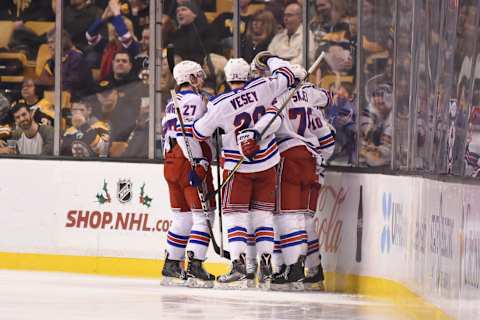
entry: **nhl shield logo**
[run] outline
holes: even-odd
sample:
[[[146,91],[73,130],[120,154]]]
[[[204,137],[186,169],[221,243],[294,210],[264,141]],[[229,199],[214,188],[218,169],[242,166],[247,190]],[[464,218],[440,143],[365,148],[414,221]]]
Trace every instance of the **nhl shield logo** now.
[[[132,198],[133,197],[132,192],[132,183],[130,180],[124,179],[120,179],[117,184],[117,195],[118,199],[121,203],[125,203],[129,202]]]

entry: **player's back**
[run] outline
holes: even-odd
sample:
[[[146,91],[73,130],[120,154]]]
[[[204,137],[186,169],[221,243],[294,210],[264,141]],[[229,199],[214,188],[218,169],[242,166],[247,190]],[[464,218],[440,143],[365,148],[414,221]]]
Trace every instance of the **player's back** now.
[[[246,84],[244,88],[231,91],[211,99],[209,108],[216,113],[217,121],[225,133],[222,138],[225,163],[225,169],[231,169],[242,157],[239,151],[236,136],[241,130],[254,127],[254,125],[261,117],[267,113],[275,113],[276,109],[271,106],[274,92],[270,88],[269,78],[258,78]],[[253,160],[254,161],[246,160],[242,166],[240,172],[252,172],[271,167],[278,161],[278,149],[273,135],[261,138],[260,149]]]
[[[192,137],[191,129],[193,121],[201,117],[206,111],[206,107],[201,96],[193,91],[188,90],[177,92],[176,96],[183,119],[186,131],[186,137]],[[172,139],[175,139],[182,134],[180,126],[172,99],[170,99],[166,106],[165,115],[162,120],[163,135],[165,140],[164,149],[165,153],[169,150]]]
[[[322,145],[323,140],[329,143],[323,145],[328,146],[332,136],[330,129],[321,109],[327,106],[331,103],[330,95],[325,91],[317,88],[312,84],[307,83],[299,89],[290,101],[288,106],[284,109],[283,114],[284,120],[280,128],[276,134],[279,147],[281,152],[296,146],[305,145],[313,152],[317,152]],[[276,105],[280,105],[285,100],[287,95],[286,95],[276,101]]]

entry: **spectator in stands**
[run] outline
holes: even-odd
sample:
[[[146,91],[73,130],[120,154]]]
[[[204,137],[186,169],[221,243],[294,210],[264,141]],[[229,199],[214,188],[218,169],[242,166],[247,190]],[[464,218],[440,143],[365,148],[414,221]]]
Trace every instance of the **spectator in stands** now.
[[[267,50],[270,43],[277,30],[276,20],[271,12],[266,10],[260,10],[254,13],[249,24],[248,23],[246,34],[241,36],[242,38],[242,45],[240,48],[241,55],[249,64],[258,52]]]
[[[207,38],[209,37],[208,32],[207,24],[198,19],[197,10],[198,10],[195,4],[189,1],[177,5],[177,18],[179,26],[175,33],[173,35],[173,46],[174,44],[176,54],[180,55],[183,60],[192,60],[202,65],[208,47]]]
[[[133,62],[133,69],[134,74],[138,75],[140,79],[148,80],[149,55],[149,47],[150,31],[148,27],[142,30],[142,37],[140,43],[140,52],[134,57]],[[146,71],[146,76],[145,74]]]
[[[13,118],[10,112],[10,102],[4,94],[0,94],[0,149],[6,147],[7,147],[7,140],[10,138],[14,124],[13,122]]]
[[[108,124],[98,120],[94,117],[92,117],[92,107],[89,100],[85,99],[76,99],[72,101],[71,111],[72,115],[72,127],[68,128],[65,133],[62,141],[61,150],[62,155],[77,157],[92,157],[99,156],[103,157],[108,155],[109,136],[110,130]]]
[[[140,46],[134,35],[133,25],[130,20],[121,16],[121,6],[118,0],[110,0],[108,5],[102,15],[101,18],[96,20],[88,29],[86,33],[86,37],[89,44],[93,46],[95,50],[101,54],[100,71],[100,79],[104,78],[111,73],[112,65],[112,59],[115,53],[119,51],[125,50],[133,57],[137,55],[140,51]],[[105,39],[100,32],[101,28],[108,22],[112,23],[107,25],[108,29],[108,39]]]
[[[204,12],[201,7],[202,0],[198,0],[194,1],[190,0],[163,0],[165,10],[163,11],[166,15],[170,17],[170,19],[178,24],[177,14],[177,10],[178,6],[188,3],[190,3],[195,7],[195,11],[197,16],[197,24],[208,24],[207,18]]]
[[[360,155],[363,162],[370,166],[382,166],[390,164],[391,150],[393,117],[392,110],[393,105],[392,86],[388,84],[381,84],[372,93],[370,98],[368,107],[364,109],[360,122],[361,144]]]
[[[70,92],[70,95],[85,96],[91,93],[93,81],[91,73],[85,61],[83,54],[73,46],[70,37],[66,31],[62,31],[62,86],[63,90]],[[52,30],[47,34],[48,42],[52,57],[48,60],[40,77],[40,83],[52,86],[54,82],[55,58],[55,30]]]
[[[132,132],[136,126],[136,121],[139,115],[140,108],[139,104],[135,105],[123,94],[117,89],[113,83],[107,80],[103,80],[99,82],[96,95],[101,107],[101,114],[99,115],[99,119],[107,123],[111,129],[109,155],[113,157],[121,157],[128,145],[128,140]]]
[[[148,145],[149,123],[150,105],[148,97],[144,97],[141,104],[140,111],[139,115],[137,119],[135,128],[130,135],[128,141],[128,147],[122,155],[122,157],[127,158],[148,158]]]
[[[315,42],[319,43],[321,39],[324,35],[330,31],[331,23],[332,0],[315,0],[315,10],[316,14],[311,20],[309,25],[309,29],[313,32]]]
[[[85,37],[85,32],[97,19],[101,17],[102,13],[101,9],[97,7],[88,0],[70,0],[70,4],[64,8],[63,26],[70,35],[73,43],[75,47],[83,51],[85,55],[87,62],[90,67],[95,66],[96,62],[100,59],[97,52],[88,47],[88,43]]]
[[[139,80],[138,75],[134,74],[132,57],[128,53],[124,51],[120,51],[113,54],[112,67],[112,72],[106,79],[110,81],[117,87],[125,85],[131,82]]]
[[[203,68],[205,71],[207,77],[204,84],[202,90],[207,92],[211,95],[215,95],[225,91],[227,84],[225,80],[224,67],[228,61],[224,56],[212,53],[205,57]],[[208,59],[210,58],[211,66],[209,67]]]
[[[336,91],[334,104],[327,107],[325,111],[326,116],[329,121],[334,127],[336,131],[336,138],[335,151],[331,160],[340,161],[345,161],[350,164],[352,164],[354,155],[356,148],[355,131],[356,133],[356,109],[354,99],[352,82],[342,82]]]
[[[39,86],[38,87],[32,79],[28,78],[23,81],[21,91],[21,96],[27,106],[33,115],[33,119],[39,124],[48,125],[53,126],[55,115],[54,105],[43,97],[43,90],[41,90]]]
[[[11,148],[0,148],[0,153],[16,153],[24,155],[52,155],[53,151],[53,128],[49,126],[40,125],[35,122],[31,113],[26,104],[17,101],[12,107],[11,112],[16,122],[17,129],[13,131],[11,138],[12,140],[16,140],[16,150],[12,150]]]
[[[268,48],[269,51],[283,59],[287,60],[293,64],[302,64],[303,56],[302,58],[303,50],[303,31],[304,33],[302,22],[302,6],[298,3],[291,3],[285,8],[284,15],[284,19],[285,29],[273,38]],[[309,59],[312,60],[314,53],[314,49],[312,45],[309,54]],[[310,43],[313,43],[313,33],[308,29]]]
[[[226,56],[231,56],[231,52],[230,52],[233,48],[233,28],[234,30],[233,12],[223,12],[214,19],[210,25],[209,30],[210,28],[209,34],[214,40],[218,48],[222,48],[222,51],[216,52]],[[244,34],[247,27],[249,23],[251,17],[248,13],[248,8],[250,4],[251,0],[239,0],[240,14],[240,34]]]
[[[29,1],[11,0],[2,0],[0,3],[0,16],[1,20],[11,20],[34,21],[55,21],[54,6],[55,1],[51,0],[33,0]]]

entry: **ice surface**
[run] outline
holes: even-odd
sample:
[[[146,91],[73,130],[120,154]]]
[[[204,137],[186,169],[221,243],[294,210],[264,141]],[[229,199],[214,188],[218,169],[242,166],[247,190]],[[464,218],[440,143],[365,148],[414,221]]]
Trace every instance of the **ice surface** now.
[[[187,319],[191,320],[204,319],[243,319],[247,320],[264,319],[307,319],[390,320],[405,320],[410,318],[388,303],[374,301],[358,296],[328,293],[282,292],[260,291],[256,290],[240,291],[209,289],[171,288],[159,286],[159,280],[107,277],[73,274],[15,271],[0,271],[0,319],[70,320],[83,319],[113,320],[134,319]]]

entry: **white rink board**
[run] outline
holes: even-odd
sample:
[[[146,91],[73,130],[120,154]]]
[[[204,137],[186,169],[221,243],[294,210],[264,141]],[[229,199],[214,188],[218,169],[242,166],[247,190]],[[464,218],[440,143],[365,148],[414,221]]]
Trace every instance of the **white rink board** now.
[[[429,180],[420,177],[328,172],[325,186],[321,193],[316,220],[325,270],[332,272],[382,278],[397,281],[458,319],[480,319],[480,206],[479,202],[480,186],[466,185]],[[0,218],[0,252],[153,259],[162,259],[166,234],[170,220],[168,190],[163,177],[163,166],[159,164],[112,163],[104,162],[48,161],[1,159],[0,200],[3,209]],[[131,184],[129,201],[128,190],[120,192],[118,185],[128,179]],[[140,202],[141,186],[146,197],[152,198],[150,207]],[[363,190],[362,204],[364,217],[359,220],[360,185]],[[222,262],[209,248],[209,261]],[[105,182],[109,197],[102,189]],[[119,200],[122,196],[127,200],[124,204]],[[102,199],[110,199],[102,204]]]

